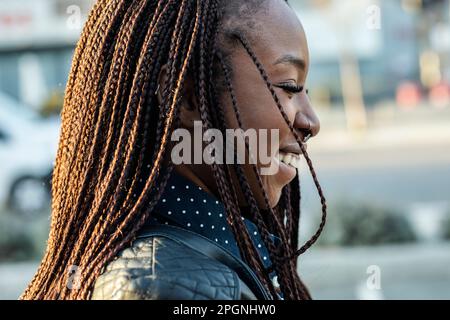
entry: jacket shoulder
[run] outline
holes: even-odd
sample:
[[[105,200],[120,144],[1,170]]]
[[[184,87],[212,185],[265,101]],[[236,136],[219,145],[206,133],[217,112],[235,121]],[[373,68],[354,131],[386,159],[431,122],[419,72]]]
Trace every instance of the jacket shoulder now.
[[[92,295],[92,299],[108,300],[113,299],[126,300],[239,300],[241,282],[235,272],[223,264],[201,253],[173,240],[158,236],[137,239],[129,248],[122,250],[114,260],[107,265],[103,272],[96,281]]]

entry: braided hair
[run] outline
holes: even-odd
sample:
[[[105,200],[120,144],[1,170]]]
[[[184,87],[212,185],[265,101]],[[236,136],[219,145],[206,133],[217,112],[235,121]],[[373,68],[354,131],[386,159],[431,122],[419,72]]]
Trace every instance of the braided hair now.
[[[224,108],[219,102],[222,95],[227,94],[231,98],[233,110],[240,128],[244,129],[232,81],[233,70],[218,44],[225,9],[237,1],[213,0],[98,0],[90,14],[76,48],[65,94],[59,145],[53,176],[51,227],[45,254],[37,272],[21,298],[26,299],[89,299],[95,282],[105,266],[123,249],[130,245],[158,202],[174,167],[170,158],[170,135],[180,124],[180,103],[187,76],[192,75],[200,114],[204,130],[215,128],[224,131],[227,127]],[[322,202],[322,221],[316,234],[299,249],[297,248],[300,208],[300,187],[298,177],[283,189],[281,200],[275,208],[271,207],[259,173],[254,164],[253,170],[270,214],[265,214],[258,204],[241,165],[211,164],[219,195],[227,211],[227,220],[235,236],[241,256],[253,270],[275,300],[278,296],[268,274],[276,272],[283,296],[288,300],[311,299],[310,294],[297,273],[297,257],[308,249],[318,238],[325,224],[326,202],[309,157],[298,134],[288,119],[263,66],[259,61],[244,32],[229,32],[228,36],[244,48],[257,67],[282,115],[302,149]],[[242,219],[243,209],[239,207],[237,194],[241,190],[249,205],[248,213],[256,225],[268,250],[273,266],[267,271]],[[155,94],[162,65],[167,65],[167,77],[160,104]],[[68,271],[71,266],[77,266],[79,273],[79,288],[73,290],[67,285],[71,276]],[[280,245],[276,247],[269,236],[271,232],[281,239]],[[246,0],[247,7],[252,7],[265,0]],[[232,183],[234,175],[239,179],[237,184]]]

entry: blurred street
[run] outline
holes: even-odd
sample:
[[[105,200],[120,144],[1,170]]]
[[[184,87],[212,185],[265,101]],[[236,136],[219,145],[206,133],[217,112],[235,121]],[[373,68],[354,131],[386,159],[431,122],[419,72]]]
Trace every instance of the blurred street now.
[[[359,299],[363,300],[378,299],[450,299],[450,243],[434,243],[429,245],[415,245],[347,248],[336,248],[332,249],[314,248],[300,260],[300,273],[309,287],[315,299]],[[380,290],[371,290],[367,288],[366,283],[369,277],[367,270],[371,266],[376,266],[380,268],[380,274],[381,286]]]
[[[309,143],[309,150],[327,194],[333,198],[346,196],[351,191],[352,198],[379,201],[398,206],[409,206],[416,203],[433,203],[450,202],[450,111],[440,112],[418,113],[413,117],[407,114],[402,116],[410,121],[405,124],[405,119],[399,121],[393,117],[385,120],[382,126],[369,129],[365,133],[352,135],[342,129],[332,129],[337,121],[326,114],[321,116],[323,131]]]

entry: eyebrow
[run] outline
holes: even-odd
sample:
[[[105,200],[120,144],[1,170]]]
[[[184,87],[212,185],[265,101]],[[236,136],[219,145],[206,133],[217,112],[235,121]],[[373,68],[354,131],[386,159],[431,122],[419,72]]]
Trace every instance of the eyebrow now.
[[[304,60],[298,57],[288,54],[279,58],[275,61],[274,65],[281,64],[291,64],[295,66],[299,69],[304,71],[306,68],[306,64]]]

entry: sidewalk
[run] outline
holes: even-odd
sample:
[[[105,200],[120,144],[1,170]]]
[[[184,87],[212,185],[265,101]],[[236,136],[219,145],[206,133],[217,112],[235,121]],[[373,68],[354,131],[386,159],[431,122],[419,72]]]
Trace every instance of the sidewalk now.
[[[10,263],[0,264],[0,300],[13,300],[17,299],[20,295],[25,289],[27,285],[28,281],[30,281],[38,267],[38,263],[34,262],[23,262],[19,263]]]
[[[445,243],[431,243],[404,245],[372,247],[327,249],[314,247],[304,255],[300,263],[300,273],[316,299],[413,299],[450,299],[450,242]],[[370,290],[367,286],[367,281],[373,274],[373,269],[367,269],[371,266],[379,267],[380,275],[381,290]]]

